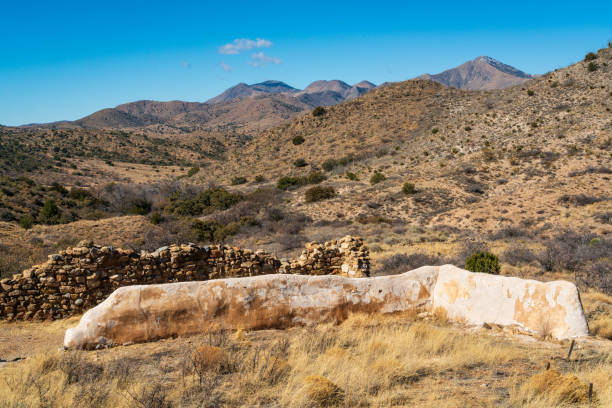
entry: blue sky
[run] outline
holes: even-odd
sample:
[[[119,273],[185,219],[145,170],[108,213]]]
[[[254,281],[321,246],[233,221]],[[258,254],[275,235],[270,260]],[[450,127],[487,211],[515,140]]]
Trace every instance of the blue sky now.
[[[341,79],[351,84],[366,79],[376,83],[408,79],[426,72],[436,73],[482,55],[487,55],[530,73],[542,73],[577,62],[589,51],[603,47],[612,37],[612,2],[592,1],[583,3],[556,1],[524,2],[439,2],[280,1],[276,2],[206,1],[36,1],[24,2],[3,0],[0,24],[0,124],[8,125],[76,119],[103,108],[141,99],[203,101],[239,82],[253,83],[276,78],[300,89],[317,79]]]

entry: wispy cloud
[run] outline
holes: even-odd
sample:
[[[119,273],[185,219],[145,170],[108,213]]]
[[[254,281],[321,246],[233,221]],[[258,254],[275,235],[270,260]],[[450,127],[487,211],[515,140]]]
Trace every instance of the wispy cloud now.
[[[218,50],[220,54],[229,55],[233,55],[238,54],[243,51],[247,51],[256,48],[266,48],[272,46],[272,42],[267,40],[258,38],[254,40],[242,38],[240,39],[236,39],[232,42],[221,46]]]
[[[221,62],[220,65],[225,72],[230,72],[232,71],[232,67],[224,62]]]
[[[251,60],[247,63],[255,67],[262,67],[268,64],[280,64],[282,61],[278,58],[265,55],[263,52],[259,52],[251,55]]]

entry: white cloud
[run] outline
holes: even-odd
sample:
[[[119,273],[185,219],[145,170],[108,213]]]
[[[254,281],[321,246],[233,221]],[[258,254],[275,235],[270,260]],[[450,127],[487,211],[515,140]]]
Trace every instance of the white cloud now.
[[[251,55],[251,61],[247,62],[254,67],[262,67],[266,65],[271,63],[274,64],[280,64],[282,61],[278,58],[265,55],[263,52],[259,52]]]
[[[221,62],[220,65],[225,72],[230,72],[232,71],[232,67],[225,63],[226,62]]]
[[[242,38],[243,39],[236,39],[232,42],[221,46],[218,50],[220,54],[231,55],[239,54],[241,52],[250,50],[254,48],[266,48],[272,46],[272,42],[267,40],[258,38],[254,40]]]

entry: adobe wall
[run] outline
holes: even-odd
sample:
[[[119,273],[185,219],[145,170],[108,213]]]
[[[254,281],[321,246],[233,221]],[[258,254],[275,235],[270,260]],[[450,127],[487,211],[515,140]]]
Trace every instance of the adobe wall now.
[[[266,252],[223,246],[174,245],[160,248],[153,252],[138,252],[106,246],[102,247],[83,240],[78,246],[49,256],[49,260],[43,264],[35,266],[9,278],[0,280],[0,320],[57,319],[82,313],[100,303],[119,287],[134,285],[142,285],[252,276],[279,273],[321,275],[340,275],[350,277],[360,277],[369,276],[369,251],[360,238],[347,236],[341,239],[323,243],[309,243],[298,259],[284,262]]]

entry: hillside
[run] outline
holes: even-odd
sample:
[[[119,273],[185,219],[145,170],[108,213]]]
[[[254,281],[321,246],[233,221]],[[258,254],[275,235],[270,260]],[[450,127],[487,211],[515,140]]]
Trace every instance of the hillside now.
[[[443,84],[447,86],[461,89],[478,90],[502,89],[523,83],[535,77],[487,56],[481,56],[473,60],[434,75],[426,74],[419,77],[416,79],[429,79]]]

